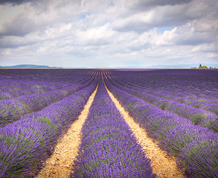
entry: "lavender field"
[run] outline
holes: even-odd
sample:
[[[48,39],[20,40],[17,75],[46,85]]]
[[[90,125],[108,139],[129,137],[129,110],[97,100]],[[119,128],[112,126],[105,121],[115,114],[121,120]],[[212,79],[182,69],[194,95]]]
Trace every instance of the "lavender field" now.
[[[94,90],[98,89],[81,130],[81,142],[73,163],[70,168],[71,173],[68,177],[162,177],[156,174],[152,166],[152,160],[150,160],[130,128],[108,94],[107,88],[133,119],[137,123],[143,128],[150,138],[157,142],[161,150],[165,151],[170,156],[176,159],[178,169],[182,172],[185,177],[202,178],[218,178],[218,70],[212,70],[189,69],[147,70],[124,70],[76,69],[1,69],[0,74],[0,177],[36,177],[44,166],[44,162],[53,154],[58,139],[62,138],[81,113]],[[46,177],[55,177],[55,175],[43,176]]]

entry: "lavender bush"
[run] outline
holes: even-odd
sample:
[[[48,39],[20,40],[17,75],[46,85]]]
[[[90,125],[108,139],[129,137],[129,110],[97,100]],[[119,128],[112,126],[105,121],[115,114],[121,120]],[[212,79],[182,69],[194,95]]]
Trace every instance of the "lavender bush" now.
[[[79,84],[64,88],[57,90],[47,92],[43,93],[35,94],[13,98],[14,99],[0,101],[0,127],[2,127],[8,124],[18,120],[23,116],[32,112],[35,112],[40,110],[54,102],[55,102],[62,99],[67,96],[68,96],[81,89],[89,85],[93,80],[94,79],[86,81],[87,82],[83,84]]]
[[[57,90],[62,88],[66,88],[67,86],[62,84],[56,85],[58,84],[54,85],[52,82],[50,85],[51,86],[45,86],[37,85],[33,86],[30,88],[22,90],[18,90],[14,91],[15,90],[4,92],[0,92],[0,100],[11,99],[13,98],[22,96],[27,95],[38,93],[43,93],[48,91]]]
[[[195,100],[197,99],[202,100],[200,99],[206,100],[217,101],[218,95],[218,70],[185,70],[187,69],[180,70],[176,69],[160,70],[152,70],[146,69],[148,70],[134,70],[130,71],[130,70],[125,71],[119,70],[110,70],[110,76],[118,81],[123,81],[124,86],[135,86],[143,89],[150,92],[157,92],[163,96],[170,98],[175,96],[180,97],[184,99],[191,99]]]
[[[128,87],[124,87],[111,79],[108,79],[113,85],[139,98],[149,102],[155,105],[164,110],[172,111],[172,112],[177,114],[177,115],[181,116],[190,120],[195,124],[197,125],[197,124],[210,129],[216,132],[218,132],[218,117],[216,114],[200,109],[195,108],[191,106],[188,106],[184,104],[179,103],[175,101],[168,101],[170,100],[160,98],[156,96],[151,95],[147,93],[142,92],[134,89],[129,89]]]
[[[160,92],[157,92],[152,89],[153,90],[149,90],[149,89],[145,87],[148,85],[144,84],[145,85],[138,83],[134,83],[134,81],[122,80],[114,79],[112,80],[115,81],[122,86],[124,86],[130,89],[136,90],[144,93],[150,94],[150,97],[153,97],[151,96],[152,94],[155,98],[160,96],[161,100],[166,99],[176,101],[180,103],[181,103],[192,106],[196,108],[199,108],[210,111],[216,114],[218,114],[218,100],[216,99],[209,99],[204,97],[194,96],[193,97],[193,93],[190,94],[187,92],[188,90],[183,91],[182,97],[172,95],[171,90],[170,93],[168,93],[164,90]],[[199,95],[199,93],[195,94],[198,95]],[[168,101],[166,100],[165,100],[166,102]]]

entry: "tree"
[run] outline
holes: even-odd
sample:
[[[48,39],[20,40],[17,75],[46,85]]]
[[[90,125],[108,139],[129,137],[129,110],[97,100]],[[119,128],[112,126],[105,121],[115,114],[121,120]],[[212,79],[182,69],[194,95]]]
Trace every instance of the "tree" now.
[[[207,69],[209,68],[205,65],[203,66],[200,64],[198,68],[199,69]]]
[[[205,65],[201,67],[203,68],[201,69],[207,69],[209,68]]]
[[[198,68],[201,69],[202,67],[201,63]]]

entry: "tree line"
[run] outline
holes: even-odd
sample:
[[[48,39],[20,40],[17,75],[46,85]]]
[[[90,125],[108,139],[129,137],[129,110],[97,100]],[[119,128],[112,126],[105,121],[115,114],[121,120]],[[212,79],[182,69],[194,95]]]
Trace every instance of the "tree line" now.
[[[205,65],[201,65],[201,63],[198,68],[197,67],[193,67],[190,69],[212,69],[216,69],[216,67],[212,68],[214,67],[209,67],[209,68]]]

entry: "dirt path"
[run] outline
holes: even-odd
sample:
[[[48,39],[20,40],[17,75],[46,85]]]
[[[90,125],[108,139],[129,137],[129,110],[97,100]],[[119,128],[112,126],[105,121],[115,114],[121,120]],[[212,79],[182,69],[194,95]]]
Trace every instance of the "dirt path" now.
[[[97,86],[95,90],[89,98],[87,103],[84,108],[77,120],[73,123],[66,134],[59,140],[57,145],[52,156],[50,157],[43,163],[44,167],[35,178],[65,178],[69,177],[69,176],[72,171],[71,169],[73,165],[75,157],[76,157],[79,147],[81,141],[80,137],[82,125],[83,125],[89,112],[89,109],[94,99],[98,87]]]
[[[153,173],[155,173],[156,174],[158,178],[167,178],[172,177],[181,178],[185,178],[186,176],[180,171],[179,171],[177,167],[175,158],[172,158],[167,155],[165,151],[161,150],[157,144],[152,141],[154,139],[149,138],[146,133],[145,129],[141,128],[138,123],[135,122],[132,117],[129,116],[127,111],[121,106],[119,102],[107,88],[106,86],[105,86],[111,98],[120,112],[121,113],[133,132],[137,139],[138,139],[138,143],[142,146],[144,151],[146,152],[146,156],[150,159],[151,159],[151,164],[153,168]]]

